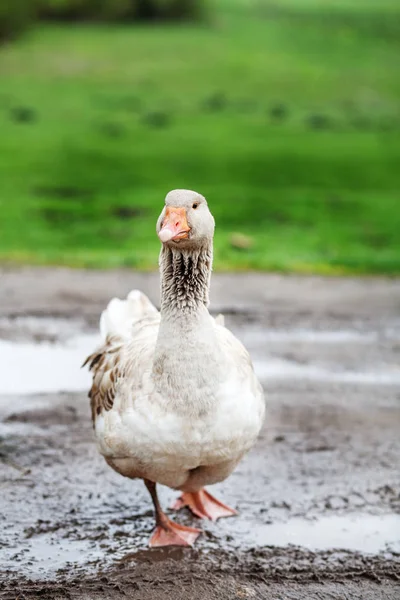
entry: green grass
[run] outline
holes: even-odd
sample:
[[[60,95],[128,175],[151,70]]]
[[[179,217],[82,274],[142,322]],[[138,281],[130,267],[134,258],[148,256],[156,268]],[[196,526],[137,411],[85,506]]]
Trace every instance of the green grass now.
[[[217,221],[215,266],[220,269],[266,269],[329,273],[400,273],[400,5],[395,0],[296,0],[253,2],[219,0],[211,25],[161,26],[40,26],[17,42],[0,48],[0,259],[4,262],[65,264],[74,266],[156,268],[159,246],[154,227],[167,191],[180,186],[205,193]],[[233,231],[251,236],[254,245],[248,250],[234,249],[230,243]]]

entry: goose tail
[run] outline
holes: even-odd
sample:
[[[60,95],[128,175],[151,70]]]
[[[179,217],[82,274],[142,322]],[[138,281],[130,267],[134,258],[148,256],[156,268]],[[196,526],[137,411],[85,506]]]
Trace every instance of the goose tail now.
[[[129,336],[132,325],[135,321],[158,311],[145,294],[138,290],[132,290],[124,301],[116,297],[110,301],[106,309],[102,312],[100,320],[100,332],[104,340],[110,335],[117,335],[123,337]]]

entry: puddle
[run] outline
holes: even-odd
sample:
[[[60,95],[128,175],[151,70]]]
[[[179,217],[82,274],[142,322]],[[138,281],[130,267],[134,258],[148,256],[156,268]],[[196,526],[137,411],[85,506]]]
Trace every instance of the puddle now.
[[[231,541],[222,545],[233,552],[240,546],[240,550],[247,550],[251,548],[274,547],[284,548],[290,545],[313,551],[335,550],[354,551],[366,554],[396,554],[400,552],[400,515],[393,514],[379,515],[358,515],[323,516],[315,520],[294,518],[285,523],[263,524],[240,518],[221,521],[217,524],[204,523],[204,529],[215,530],[220,549],[224,535]],[[127,536],[113,548],[111,539],[106,545],[90,540],[71,540],[59,537],[55,539],[51,534],[41,534],[22,541],[16,551],[12,555],[5,549],[0,552],[0,556],[3,566],[14,571],[22,569],[32,577],[48,576],[57,571],[65,569],[84,567],[86,572],[91,570],[90,565],[95,569],[100,563],[104,567],[117,561],[126,559],[155,561],[165,559],[165,553],[173,556],[175,560],[185,560],[185,553],[179,548],[162,549],[160,557],[153,556],[154,551],[146,549],[148,532],[145,537],[127,532]],[[216,547],[214,542],[205,536],[201,536],[195,547],[204,552]]]
[[[298,379],[319,382],[333,382],[355,384],[366,384],[395,385],[400,384],[400,368],[396,365],[385,365],[375,366],[375,370],[355,371],[345,369],[338,364],[335,369],[329,369],[321,366],[313,365],[302,365],[292,361],[280,359],[272,359],[263,361],[253,360],[255,370],[262,381],[269,381],[273,379]]]
[[[286,330],[254,329],[253,327],[241,332],[241,338],[244,343],[251,342],[261,343],[270,342],[300,342],[330,344],[340,344],[348,342],[353,343],[364,344],[378,341],[380,338],[379,332],[373,331],[361,332],[348,330],[330,331],[321,331],[306,329]],[[387,336],[393,338],[394,332]]]
[[[396,553],[400,552],[400,515],[395,514],[377,515],[345,515],[323,516],[314,521],[300,518],[294,518],[285,523],[262,524],[257,521],[256,525],[243,519],[238,519],[229,531],[232,536],[246,546],[273,546],[284,547],[290,545],[300,546],[310,550],[319,550],[338,549],[356,551],[375,554],[386,551]]]
[[[364,330],[353,329],[329,330],[298,328],[289,330],[285,330],[261,328],[250,325],[245,328],[241,327],[238,330],[240,337],[245,344],[256,343],[276,343],[285,342],[317,344],[330,344],[330,345],[347,343],[364,345],[365,344],[372,344],[384,340],[400,341],[400,324],[397,320],[392,322],[391,327],[382,327],[382,329]]]
[[[80,368],[87,355],[91,353],[99,344],[101,337],[97,334],[82,334],[70,338],[64,342],[51,343],[47,342],[34,343],[30,342],[16,342],[5,340],[0,340],[0,362],[2,366],[2,377],[0,385],[0,394],[28,394],[47,393],[65,391],[81,391],[86,390],[90,387],[91,377],[87,370]]]
[[[87,333],[84,322],[28,317],[11,320],[2,319],[0,323],[0,359],[2,366],[2,379],[0,385],[0,394],[5,395],[49,393],[64,391],[86,391],[90,385],[91,378],[87,371],[79,368],[83,361],[101,341],[98,333]],[[272,358],[265,354],[269,344],[276,342],[302,342],[312,344],[337,344],[354,343],[375,345],[380,337],[377,332],[337,331],[315,331],[301,329],[290,331],[259,329],[250,328],[238,334],[245,344],[250,346],[256,372],[263,381],[286,378],[290,378],[315,381],[391,385],[400,383],[400,369],[398,365],[384,364],[365,365],[364,369],[348,370],[344,364],[336,364],[322,365],[318,364],[318,350],[315,351],[315,363],[302,364],[288,359]],[[382,332],[385,339],[397,339],[397,329]],[[23,377],[21,377],[21,366],[23,366]]]
[[[104,557],[104,553],[100,548],[96,548],[94,544],[89,542],[63,539],[54,540],[49,535],[43,534],[42,535],[32,538],[23,542],[17,552],[11,558],[13,559],[5,566],[12,570],[19,570],[21,564],[25,573],[31,576],[40,576],[47,575],[70,566],[79,567],[79,566],[86,567],[90,563],[98,560]]]
[[[20,316],[13,318],[0,317],[0,339],[5,339],[20,342],[42,342],[46,341],[53,342],[65,341],[74,336],[88,331],[88,327],[83,319],[75,319],[25,316]]]

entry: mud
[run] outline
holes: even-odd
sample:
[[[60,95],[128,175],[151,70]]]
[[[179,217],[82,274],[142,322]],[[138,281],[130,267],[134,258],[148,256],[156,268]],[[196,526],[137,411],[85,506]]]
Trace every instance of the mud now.
[[[78,370],[80,360],[98,339],[93,326],[110,294],[123,296],[130,288],[141,287],[156,301],[158,297],[157,275],[137,275],[127,271],[105,273],[46,269],[1,272],[0,278],[0,497],[0,598],[63,598],[206,599],[258,598],[273,599],[327,598],[394,599],[400,596],[400,485],[398,467],[400,444],[400,284],[399,280],[304,278],[260,275],[214,276],[212,310],[227,312],[227,322],[250,349],[268,397],[268,420],[257,444],[230,479],[214,488],[216,495],[240,511],[239,517],[201,525],[204,531],[193,549],[148,550],[147,541],[153,525],[151,505],[142,482],[123,479],[109,469],[94,448],[86,394],[87,374]],[[177,494],[161,487],[160,499],[166,508]],[[198,521],[183,510],[176,520],[198,526]]]

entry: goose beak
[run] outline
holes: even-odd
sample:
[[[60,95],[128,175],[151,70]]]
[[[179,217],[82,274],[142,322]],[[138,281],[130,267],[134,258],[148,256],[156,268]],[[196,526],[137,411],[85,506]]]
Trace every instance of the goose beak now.
[[[190,228],[188,225],[187,220],[186,209],[182,207],[175,207],[167,206],[161,228],[158,234],[160,240],[164,243],[170,241],[178,241],[182,239],[187,239],[189,236]]]

